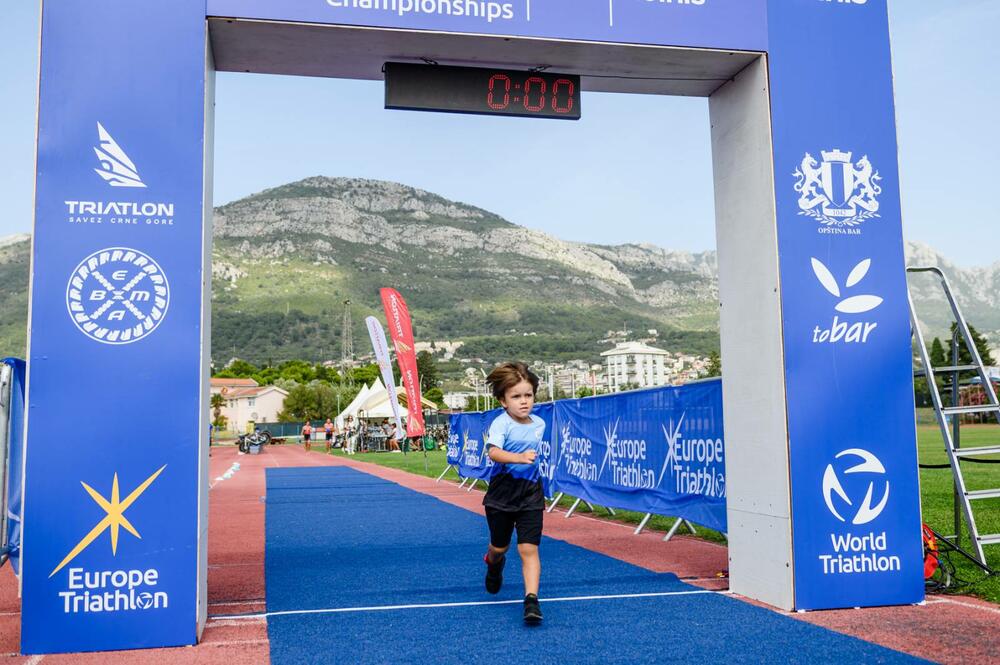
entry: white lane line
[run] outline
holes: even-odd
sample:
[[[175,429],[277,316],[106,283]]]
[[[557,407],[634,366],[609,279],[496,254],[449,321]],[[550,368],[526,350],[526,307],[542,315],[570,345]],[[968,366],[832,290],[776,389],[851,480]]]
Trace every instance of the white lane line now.
[[[266,618],[262,616],[255,617],[256,621],[244,619],[237,620],[225,619],[227,620],[218,619],[220,620],[209,619],[206,623],[206,627],[212,628],[234,626],[246,626],[249,624],[256,624],[254,623],[266,624],[267,622]]]
[[[975,609],[997,614],[1000,614],[1000,608],[994,608],[958,601],[951,599],[931,599],[926,601],[927,604],[939,604],[944,603],[961,606],[966,608]]]
[[[266,603],[265,599],[261,598],[261,599],[249,600],[217,601],[209,602],[208,607],[221,606],[251,605],[262,604]]]
[[[29,658],[25,661],[24,665],[35,665],[40,662],[41,662],[45,655],[34,655]]]
[[[291,610],[239,615],[217,615],[211,618],[230,620],[245,619],[259,619],[263,617],[316,614],[386,611],[412,609],[424,609],[522,604],[522,599],[497,601],[483,601],[377,606]],[[694,595],[728,595],[728,592],[705,590],[692,590],[690,591],[661,592],[563,597],[538,599],[542,603],[619,599],[649,598]]]

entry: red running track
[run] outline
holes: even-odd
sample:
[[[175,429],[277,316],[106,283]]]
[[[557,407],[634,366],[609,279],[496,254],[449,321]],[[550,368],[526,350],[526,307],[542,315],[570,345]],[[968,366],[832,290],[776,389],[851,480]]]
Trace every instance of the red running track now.
[[[265,470],[270,467],[346,465],[481,514],[482,492],[461,490],[453,480],[440,482],[344,457],[306,451],[298,445],[268,446],[260,456],[238,455],[234,447],[213,448],[210,464],[209,565],[208,577],[209,619],[201,643],[195,647],[50,656],[17,656],[21,608],[16,592],[16,581],[8,566],[0,571],[0,663],[83,663],[175,663],[179,665],[224,662],[228,665],[269,662],[269,647],[265,620],[228,620],[212,616],[264,611],[264,516]],[[1000,607],[970,597],[934,596],[923,606],[830,611],[793,614],[796,618],[941,663],[1000,663],[996,640],[1000,630]],[[557,511],[546,519],[545,534],[659,572],[672,572],[690,583],[713,589],[724,588],[727,582],[716,575],[727,567],[726,547],[679,535],[669,543],[662,543],[662,532],[647,531],[635,537],[631,526],[578,514],[569,519]],[[227,480],[215,481],[236,461],[242,468]]]

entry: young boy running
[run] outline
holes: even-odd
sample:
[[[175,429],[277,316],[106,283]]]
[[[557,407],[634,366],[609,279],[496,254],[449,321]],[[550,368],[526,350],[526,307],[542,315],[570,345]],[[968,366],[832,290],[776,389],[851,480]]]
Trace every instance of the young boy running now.
[[[501,468],[491,479],[483,501],[490,533],[490,543],[484,559],[487,566],[485,581],[486,590],[492,594],[498,593],[502,586],[506,552],[509,548],[513,531],[517,529],[517,549],[521,558],[525,589],[524,622],[531,624],[541,623],[542,615],[538,600],[540,565],[538,548],[542,534],[544,501],[543,489],[536,460],[545,428],[544,420],[531,414],[539,381],[523,362],[503,364],[492,371],[486,380],[493,394],[505,409],[491,424],[487,440],[488,455]]]

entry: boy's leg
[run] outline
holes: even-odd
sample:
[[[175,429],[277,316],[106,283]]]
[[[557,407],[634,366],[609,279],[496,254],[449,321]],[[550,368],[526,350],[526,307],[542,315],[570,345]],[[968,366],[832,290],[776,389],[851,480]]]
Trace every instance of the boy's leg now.
[[[522,561],[522,569],[524,580],[525,590],[525,594],[538,594],[541,564],[540,563],[539,550],[537,545],[523,543],[519,543],[517,547]]]
[[[487,553],[484,559],[487,566],[485,581],[486,590],[492,594],[498,593],[502,586],[505,561],[505,555],[509,548],[514,526],[514,514],[486,507],[486,516],[490,533],[490,541]]]
[[[544,513],[542,509],[522,511],[518,514],[517,521],[518,545],[518,551],[522,561],[522,567],[525,589],[524,612],[524,621],[530,625],[535,625],[542,621],[542,614],[538,599],[539,583],[541,567],[539,553],[539,547],[541,539]]]

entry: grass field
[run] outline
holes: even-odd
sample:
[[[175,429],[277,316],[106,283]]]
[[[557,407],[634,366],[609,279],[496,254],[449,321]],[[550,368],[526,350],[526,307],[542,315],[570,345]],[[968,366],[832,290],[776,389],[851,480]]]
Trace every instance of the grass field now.
[[[923,520],[939,533],[949,535],[954,533],[953,487],[951,471],[947,469],[920,469]],[[445,451],[440,450],[427,453],[425,462],[424,453],[396,454],[380,453],[358,454],[353,459],[399,469],[419,475],[437,477],[446,466]],[[1000,604],[1000,576],[985,578],[981,570],[953,554],[957,577],[977,583],[959,587],[952,590],[977,596]],[[918,431],[919,459],[922,464],[947,464],[947,458],[937,426],[919,426]],[[1000,464],[963,463],[967,485],[969,490],[1000,488]],[[1000,533],[1000,498],[973,502],[980,534]],[[1000,444],[1000,426],[967,426],[962,429],[962,447],[968,447]],[[618,510],[613,517],[598,506],[597,513],[625,523],[639,524],[643,514]],[[647,525],[651,528],[666,531],[673,525],[674,518],[654,516]],[[985,547],[989,564],[1000,571],[1000,544]],[[699,536],[715,542],[725,542],[721,534],[697,526]],[[970,550],[967,528],[963,525],[963,548]],[[574,499],[563,497],[561,505],[569,506]],[[451,480],[458,478],[452,470],[444,478]],[[582,503],[578,510],[588,511]]]

